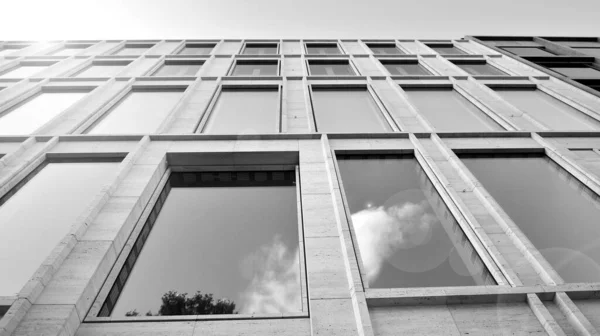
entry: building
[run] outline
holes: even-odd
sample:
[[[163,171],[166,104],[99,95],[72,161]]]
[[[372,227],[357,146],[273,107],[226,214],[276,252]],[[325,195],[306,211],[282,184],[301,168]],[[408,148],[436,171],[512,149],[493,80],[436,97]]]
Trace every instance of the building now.
[[[592,84],[565,72],[570,79],[541,68],[537,58],[519,58],[497,48],[541,44],[551,51],[549,39],[512,39],[508,46],[482,37],[456,40],[205,40],[0,42],[0,335],[460,335],[599,334],[600,325],[600,99]],[[565,58],[594,64],[599,59],[578,55]]]

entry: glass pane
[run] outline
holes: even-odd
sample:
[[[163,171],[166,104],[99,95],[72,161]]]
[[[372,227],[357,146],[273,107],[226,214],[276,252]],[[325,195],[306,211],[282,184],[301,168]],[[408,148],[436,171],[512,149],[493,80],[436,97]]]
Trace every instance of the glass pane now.
[[[111,65],[97,64],[93,64],[79,72],[72,77],[81,77],[96,78],[111,77],[115,76],[124,69],[126,65]]]
[[[600,57],[600,48],[576,48],[578,51],[594,57]]]
[[[592,68],[586,67],[575,68],[571,67],[553,67],[549,69],[557,72],[569,77],[578,78],[600,78],[600,71]]]
[[[466,54],[463,51],[455,47],[434,46],[429,46],[430,48],[434,50],[440,54],[445,55],[455,55]]]
[[[371,49],[374,54],[381,55],[393,55],[404,54],[397,47],[393,46],[385,46],[369,45],[370,50]]]
[[[152,228],[139,245],[144,245],[138,258],[128,262],[119,275],[120,285],[115,284],[114,289],[123,288],[110,316],[122,317],[134,309],[143,314],[149,311],[153,314],[168,315],[224,314],[236,312],[242,314],[254,314],[298,312],[302,310],[301,300],[296,188],[293,181],[294,172],[222,172],[218,173],[173,173],[166,188],[164,205],[153,211],[159,212],[155,222],[147,221],[146,225]],[[204,310],[188,309],[177,311],[161,303],[161,297],[170,291],[189,294],[189,298],[199,291],[203,294],[213,294],[215,303],[222,299],[235,304],[233,311],[214,311],[214,307]],[[134,249],[129,257],[138,255],[139,249]],[[114,305],[109,295],[108,304]]]
[[[43,92],[28,99],[0,115],[0,135],[25,135],[33,132],[45,124],[59,114],[74,104],[87,94],[86,92]]]
[[[256,55],[277,54],[277,45],[247,45],[244,49],[243,55],[244,54]]]
[[[307,53],[310,54],[319,54],[323,55],[334,54],[341,54],[341,52],[337,45],[307,45]]]
[[[195,76],[201,67],[201,64],[165,64],[158,69],[152,76],[159,76],[178,77]]]
[[[416,107],[419,113],[423,114],[433,127],[438,131],[451,131],[455,132],[468,131],[479,131],[502,130],[502,128],[497,124],[482,111],[457,92],[453,90],[411,90],[405,91],[409,99]]]
[[[466,165],[533,244],[566,282],[600,282],[600,245],[597,240],[600,235],[600,202],[596,196],[568,173],[547,157],[509,157],[477,158],[462,158]]]
[[[125,47],[113,54],[115,55],[140,55],[144,53],[150,49],[149,47]]]
[[[203,133],[230,134],[249,134],[272,133],[278,132],[279,94],[278,90],[230,90],[224,89],[220,94],[207,123]]]
[[[379,132],[392,131],[376,103],[367,89],[327,89],[323,90],[314,88],[312,94],[314,113],[318,132],[354,132],[358,133]]]
[[[311,75],[316,75],[339,76],[351,76],[356,75],[354,71],[348,63],[321,63],[309,62],[310,72]]]
[[[432,74],[427,71],[424,67],[417,63],[382,63],[385,67],[390,73],[391,75],[414,76],[428,76]]]
[[[508,102],[537,120],[554,130],[585,130],[598,129],[599,123],[593,120],[574,108],[539,90],[495,90],[499,95]]]
[[[237,76],[266,76],[270,75],[275,76],[277,75],[277,64],[253,63],[238,62],[235,66],[232,75]]]
[[[104,114],[103,118],[92,127],[87,133],[92,134],[112,134],[143,133],[145,134],[154,133],[179,100],[182,94],[180,91],[151,91],[147,92],[139,91],[134,91],[129,93],[109,111]]]
[[[458,63],[457,66],[464,70],[471,75],[476,76],[506,76],[507,74],[492,66],[488,64],[466,64]]]
[[[0,258],[0,270],[4,270],[0,279],[0,296],[16,295],[21,289],[50,253],[69,231],[77,218],[106,184],[110,181],[118,166],[115,161],[105,163],[49,163],[36,174],[11,196],[5,196],[0,202],[4,202],[0,207],[0,256],[9,256],[9,258]]]
[[[369,287],[374,288],[425,287],[446,286],[466,286],[495,284],[481,260],[418,163],[414,158],[386,156],[338,156],[338,163],[349,208],[355,236],[360,252]]]
[[[181,55],[206,55],[210,54],[214,46],[199,47],[192,47],[186,46],[186,47],[182,49],[179,53]]]
[[[23,65],[8,71],[0,75],[0,78],[22,78],[29,77],[40,72],[48,67],[47,65]]]
[[[544,49],[540,48],[513,48],[508,47],[504,48],[501,48],[509,52],[520,56],[555,56],[555,54],[551,53],[548,51]]]

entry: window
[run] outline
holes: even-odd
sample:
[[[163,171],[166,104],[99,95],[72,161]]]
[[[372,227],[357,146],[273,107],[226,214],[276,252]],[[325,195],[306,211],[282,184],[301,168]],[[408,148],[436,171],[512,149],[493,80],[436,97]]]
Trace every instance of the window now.
[[[86,95],[88,91],[62,92],[43,91],[17,104],[4,112],[0,113],[0,135],[25,135],[30,134],[38,129],[58,115],[73,105]]]
[[[410,76],[430,76],[432,75],[429,71],[419,64],[418,60],[411,62],[403,61],[381,60],[381,62],[391,75]]]
[[[551,67],[550,70],[552,70],[568,77],[577,78],[600,78],[600,71],[590,67],[583,66],[575,67],[569,66],[567,67]]]
[[[113,77],[119,74],[125,67],[131,63],[131,61],[94,61],[94,62],[82,70],[72,75],[72,77],[89,78],[100,78]]]
[[[168,77],[194,77],[200,69],[204,61],[184,61],[166,60],[164,64],[156,71],[151,76]]]
[[[524,89],[512,89],[496,88],[495,90],[502,98],[522,111],[528,114],[533,118],[541,122],[553,130],[585,130],[598,129],[599,123],[586,116],[581,112],[553,97],[539,90]]]
[[[538,48],[532,47],[505,47],[501,49],[503,49],[513,54],[524,57],[531,56],[555,56],[555,54],[549,51],[542,47]]]
[[[330,55],[333,54],[341,54],[341,52],[337,44],[338,43],[306,43],[306,46],[307,54]]]
[[[243,51],[243,54],[250,55],[264,55],[277,54],[277,51],[278,47],[277,43],[247,43]]]
[[[492,66],[485,62],[453,62],[460,68],[468,73],[473,76],[506,76],[507,74]]]
[[[181,55],[209,55],[215,46],[215,44],[186,44],[184,48],[178,53]]]
[[[50,64],[22,64],[18,66],[7,70],[0,75],[0,78],[25,78],[37,74],[43,70],[45,70]]]
[[[0,278],[0,296],[12,296],[18,293],[50,253],[69,231],[76,220],[117,171],[118,162],[50,162],[32,173],[0,200],[0,255],[11,258],[0,258],[0,269],[5,270]]]
[[[427,44],[427,46],[435,51],[440,54],[445,55],[459,55],[466,54],[465,52],[457,48],[452,44]]]
[[[309,60],[309,67],[310,75],[342,76],[352,76],[356,75],[350,64],[348,60]]]
[[[278,61],[254,60],[237,60],[233,69],[231,75],[236,76],[278,76]]]
[[[322,87],[312,86],[312,100],[316,125],[318,132],[354,132],[358,133],[379,132],[391,131],[390,127],[369,91],[365,88],[358,87],[352,88]]]
[[[355,242],[358,246],[362,260],[362,273],[366,274],[366,280],[370,288],[442,287],[453,286],[495,285],[496,284],[461,228],[414,157],[395,155],[337,155],[338,163],[352,223]]]
[[[114,53],[114,55],[142,55],[152,47],[155,45],[151,44],[126,44],[125,46]]]
[[[558,43],[569,47],[583,47],[590,48],[594,47],[596,48],[600,47],[600,42],[596,39],[597,40],[583,41],[558,41],[554,39],[549,40],[553,40]]]
[[[404,89],[409,99],[417,109],[430,123],[437,131],[465,132],[474,131],[480,131],[501,130],[500,126],[496,124],[493,120],[471,103],[463,96],[451,88],[435,89],[427,89],[405,88]]]
[[[85,49],[86,49],[92,45],[86,44],[87,45],[81,44],[68,44],[63,47],[51,53],[50,55],[55,56],[71,56],[76,55],[80,53]]]
[[[181,98],[183,90],[179,89],[166,90],[164,89],[148,89],[144,88],[131,91],[117,103],[96,122],[87,132],[90,134],[127,134],[129,133],[142,134],[154,133]]]
[[[600,58],[600,48],[573,48],[576,49],[578,51],[588,55],[594,57]]]
[[[405,54],[394,44],[396,43],[390,43],[386,44],[382,43],[368,43],[367,46],[371,49],[374,54],[379,55],[394,55]]]
[[[258,88],[228,88],[224,87],[221,91],[213,108],[203,132],[204,133],[229,134],[249,134],[274,133],[279,131],[280,98],[278,88],[256,89]]]
[[[175,172],[171,174],[133,247],[123,251],[129,255],[97,316],[123,317],[133,310],[154,315],[247,314],[288,313],[302,311],[300,254],[298,213],[294,171],[263,171]],[[161,298],[168,292],[188,293],[190,298],[198,292],[214,295],[214,303],[222,302],[220,307],[197,307],[176,311],[173,306],[161,303]]]
[[[597,242],[600,232],[598,221],[600,217],[600,203],[597,196],[562,168],[545,156],[531,157],[513,156],[503,157],[463,156],[462,160],[469,169],[527,237],[566,282],[600,282],[600,246]]]

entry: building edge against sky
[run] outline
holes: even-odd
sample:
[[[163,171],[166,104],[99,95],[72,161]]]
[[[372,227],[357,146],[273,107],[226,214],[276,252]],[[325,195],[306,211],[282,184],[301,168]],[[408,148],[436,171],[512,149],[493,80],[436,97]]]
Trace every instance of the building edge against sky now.
[[[0,335],[220,335],[227,334],[298,335],[597,334],[600,330],[600,165],[599,38],[474,36],[456,40],[172,40],[0,42]],[[212,305],[183,307],[168,302],[202,302],[196,291],[214,295]]]

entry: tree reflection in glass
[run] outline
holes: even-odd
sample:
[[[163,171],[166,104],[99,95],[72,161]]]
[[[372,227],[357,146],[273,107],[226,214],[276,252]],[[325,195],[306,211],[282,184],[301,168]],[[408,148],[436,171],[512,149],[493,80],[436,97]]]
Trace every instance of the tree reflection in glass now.
[[[446,286],[491,285],[496,284],[452,215],[415,159],[411,156],[383,155],[338,155],[337,157],[349,208],[356,241],[358,242],[364,273],[371,288],[425,287]]]

